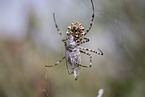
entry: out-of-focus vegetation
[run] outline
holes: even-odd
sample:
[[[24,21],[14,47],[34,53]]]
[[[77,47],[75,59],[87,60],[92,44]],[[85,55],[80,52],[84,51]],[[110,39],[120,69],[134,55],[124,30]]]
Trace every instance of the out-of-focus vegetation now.
[[[57,66],[53,68],[44,68],[45,64],[53,64],[64,56],[64,45],[61,40],[61,38],[54,25],[53,20],[52,13],[55,12],[56,14],[56,20],[58,24],[61,31],[65,34],[68,25],[77,20],[77,21],[81,22],[85,29],[89,26],[90,19],[92,12],[91,4],[89,0],[60,0],[56,2],[56,0],[19,0],[21,1],[14,0],[10,1],[4,0],[0,0],[0,70],[0,97],[97,97],[97,92],[100,88],[104,89],[103,97],[145,97],[145,72],[144,74],[145,66],[145,26],[145,0],[94,0],[95,12],[95,20],[92,28],[86,36],[90,39],[90,42],[82,45],[84,47],[96,50],[99,48],[104,52],[104,56],[93,55],[93,68],[81,68],[81,72],[77,81],[74,80],[74,76],[68,75],[67,69],[64,61]],[[82,54],[82,64],[89,65],[89,57]]]

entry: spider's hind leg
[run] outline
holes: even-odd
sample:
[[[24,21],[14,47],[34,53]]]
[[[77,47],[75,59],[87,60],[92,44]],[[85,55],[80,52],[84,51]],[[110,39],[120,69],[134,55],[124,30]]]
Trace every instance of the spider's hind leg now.
[[[53,65],[45,65],[45,67],[52,67],[58,65],[64,58],[65,60],[65,56],[63,57],[61,57],[63,58],[58,61]]]
[[[91,54],[84,51],[80,50],[80,52],[85,54],[89,56],[90,60],[90,64],[91,65],[87,66],[80,64],[77,63],[77,65],[83,67],[88,68],[92,67],[92,55]]]
[[[99,55],[103,55],[103,52],[99,49],[97,49],[101,52],[98,52],[94,50],[81,47],[78,48],[84,50],[85,50]]]
[[[84,41],[80,42],[80,39],[76,40],[79,42],[76,43],[81,44],[88,42],[89,42],[89,39],[85,37],[84,38],[83,37]]]

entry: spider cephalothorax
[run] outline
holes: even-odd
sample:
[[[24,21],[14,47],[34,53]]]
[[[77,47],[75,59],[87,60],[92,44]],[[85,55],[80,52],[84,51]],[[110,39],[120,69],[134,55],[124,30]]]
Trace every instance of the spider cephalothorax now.
[[[80,24],[77,20],[76,22],[72,23],[70,27],[69,25],[68,28],[67,35],[70,36],[70,35],[74,36],[74,40],[78,40],[81,36],[82,38],[82,36],[84,33],[84,27],[82,27],[81,22]],[[80,42],[82,40],[81,38]]]

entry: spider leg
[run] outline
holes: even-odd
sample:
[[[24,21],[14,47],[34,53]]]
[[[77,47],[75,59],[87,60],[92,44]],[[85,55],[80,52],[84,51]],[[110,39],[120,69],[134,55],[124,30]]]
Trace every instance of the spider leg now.
[[[55,25],[57,29],[57,30],[61,36],[63,39],[64,37],[59,29],[57,24],[56,21],[55,17],[55,13],[53,13],[53,17]]]
[[[83,41],[78,43],[78,44],[82,44],[90,41],[89,40],[89,39],[85,37],[82,39],[86,39]],[[77,39],[77,41],[78,41],[78,40]]]
[[[45,65],[45,67],[52,67],[58,65],[64,58],[65,60],[65,56],[63,57],[61,57],[63,58],[58,61],[53,65]]]
[[[83,39],[84,36],[89,32],[92,27],[94,19],[94,5],[92,0],[91,1],[93,11],[92,18],[90,22],[89,27],[86,31],[79,39],[79,40]]]
[[[92,26],[94,18],[94,5],[92,0],[91,1],[93,12],[92,17],[89,27],[85,33],[84,32],[84,36],[88,33]]]
[[[94,50],[81,47],[78,48],[84,50],[85,50],[99,55],[103,55],[103,52],[99,49],[97,49],[101,52],[98,52]]]
[[[75,63],[79,66],[83,66],[82,67],[88,68],[92,67],[92,55],[91,54],[84,51],[80,50],[80,52],[85,54],[89,56],[90,60],[90,65],[88,66],[82,65],[78,63]]]

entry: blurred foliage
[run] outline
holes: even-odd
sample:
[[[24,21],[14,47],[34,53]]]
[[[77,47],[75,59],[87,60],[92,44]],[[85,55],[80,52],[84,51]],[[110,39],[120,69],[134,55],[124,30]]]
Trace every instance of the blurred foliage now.
[[[31,9],[29,12],[27,23],[28,29],[26,32],[26,36],[18,41],[8,38],[4,39],[1,35],[0,44],[0,97],[97,97],[97,92],[100,88],[104,89],[103,97],[145,97],[145,79],[144,75],[145,65],[145,26],[145,1],[143,0],[93,0],[95,7],[95,13],[99,13],[99,15],[95,14],[95,19],[93,27],[91,30],[93,32],[99,32],[87,35],[93,39],[88,43],[90,46],[84,46],[90,48],[97,44],[90,42],[94,41],[99,45],[96,47],[101,47],[104,53],[104,57],[93,55],[93,67],[89,69],[82,68],[79,77],[78,81],[74,81],[74,76],[68,75],[66,66],[64,65],[65,61],[61,63],[57,67],[51,68],[44,68],[45,64],[52,64],[64,56],[63,43],[60,48],[61,39],[57,32],[52,20],[52,14],[50,19],[48,17],[50,25],[45,25],[46,21],[43,15],[38,21],[38,16],[35,16],[35,12]],[[57,15],[58,18],[63,17],[65,18],[65,22],[61,19],[59,23],[62,21],[64,22],[58,25],[61,27],[68,21],[72,21],[70,17],[67,21],[66,19],[68,17],[60,16],[66,13],[63,11],[56,5],[57,10],[60,11]],[[43,33],[43,29],[49,27],[47,30],[48,34],[43,35],[49,37],[48,40],[43,39],[43,42],[40,37]],[[77,1],[73,5],[79,6],[80,3],[83,4],[89,3],[86,1]],[[82,63],[87,65],[88,57],[82,56]],[[88,14],[92,12],[91,7],[88,12],[85,9],[85,14]],[[84,14],[82,15],[83,21],[86,22]],[[42,12],[38,10],[38,15],[41,16]],[[5,33],[4,30],[0,29],[0,33]],[[74,15],[75,11],[68,11]],[[59,6],[63,7],[64,2]],[[54,32],[50,31],[55,28]],[[86,9],[90,7],[85,6]],[[101,41],[98,42],[97,38]],[[100,8],[97,8],[99,4]],[[41,28],[41,25],[45,27]],[[46,43],[48,45],[43,45]],[[76,10],[75,8],[72,10]],[[44,25],[42,25],[44,21]]]

